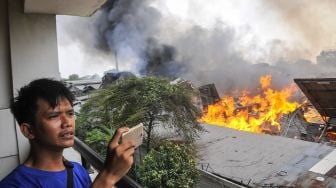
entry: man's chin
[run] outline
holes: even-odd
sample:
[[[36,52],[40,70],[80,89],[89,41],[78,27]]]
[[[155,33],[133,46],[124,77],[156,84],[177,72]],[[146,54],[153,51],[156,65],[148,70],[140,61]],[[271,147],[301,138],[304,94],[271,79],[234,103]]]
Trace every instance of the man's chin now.
[[[74,145],[74,139],[70,140],[67,141],[67,142],[63,144],[64,149],[67,148],[73,147]]]

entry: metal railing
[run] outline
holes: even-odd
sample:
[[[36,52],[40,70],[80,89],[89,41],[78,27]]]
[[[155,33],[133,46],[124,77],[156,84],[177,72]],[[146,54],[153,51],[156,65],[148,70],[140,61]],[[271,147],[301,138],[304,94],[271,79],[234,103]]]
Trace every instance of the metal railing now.
[[[219,187],[223,188],[224,187],[237,188],[250,187],[247,185],[245,185],[239,182],[236,182],[212,173],[207,170],[212,169],[208,163],[201,163],[199,169],[201,177],[200,176],[201,181],[195,186],[196,188],[201,187]],[[89,170],[91,164],[95,169],[99,171],[103,169],[104,164],[104,160],[100,155],[87,145],[75,136],[75,140],[74,149],[80,153],[83,167]],[[126,175],[116,185],[125,188],[142,188],[142,186],[131,178]]]
[[[82,165],[83,163],[86,167],[88,163],[92,165],[93,167],[99,171],[101,171],[103,168],[104,164],[104,160],[96,152],[83,142],[79,139],[76,137],[75,136],[75,140],[74,149],[76,150],[80,153],[82,160]],[[135,181],[133,179],[126,175],[117,183],[117,186],[135,188],[141,188],[142,186]]]

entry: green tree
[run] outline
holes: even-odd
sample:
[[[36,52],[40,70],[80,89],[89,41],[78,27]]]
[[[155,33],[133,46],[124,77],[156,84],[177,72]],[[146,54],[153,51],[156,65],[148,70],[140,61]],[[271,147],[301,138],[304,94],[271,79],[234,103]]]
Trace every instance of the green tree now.
[[[133,126],[141,122],[144,123],[146,135],[146,148],[148,152],[151,147],[154,127],[159,126],[166,128],[174,128],[177,134],[187,140],[192,141],[202,128],[197,120],[201,114],[200,110],[191,99],[194,94],[194,90],[183,84],[173,84],[167,79],[152,77],[144,77],[142,78],[131,78],[110,87],[98,91],[82,106],[78,124],[84,137],[89,131],[98,130],[106,135],[111,135],[113,130],[121,126],[128,125]]]
[[[79,75],[77,74],[71,74],[70,76],[69,74],[69,79],[67,79],[71,81],[72,80],[78,80],[79,79]]]
[[[178,145],[168,141],[167,141],[156,149],[151,150],[145,157],[142,162],[138,167],[136,173],[139,179],[142,186],[152,188],[164,187],[171,188],[188,188],[193,186],[196,182],[198,178],[198,171],[196,167],[196,161],[193,146],[189,144]]]

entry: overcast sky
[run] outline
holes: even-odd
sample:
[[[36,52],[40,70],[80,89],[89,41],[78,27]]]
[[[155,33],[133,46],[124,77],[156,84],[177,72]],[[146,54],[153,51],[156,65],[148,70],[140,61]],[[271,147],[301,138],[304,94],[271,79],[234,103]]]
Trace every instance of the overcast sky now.
[[[97,73],[102,76],[104,71],[115,68],[116,52],[120,71],[131,71],[137,74],[150,71],[152,67],[147,64],[149,39],[154,39],[155,48],[161,49],[168,45],[172,50],[171,64],[163,69],[183,73],[187,79],[202,83],[221,80],[218,76],[208,76],[214,74],[218,75],[222,70],[225,80],[234,80],[238,73],[250,75],[251,70],[249,66],[262,63],[277,67],[275,72],[290,72],[291,76],[303,76],[314,71],[315,57],[324,49],[334,48],[336,40],[336,24],[334,20],[336,16],[336,1],[332,0],[309,1],[301,0],[255,0],[251,1],[241,0],[151,0],[136,1],[125,0],[111,10],[98,11],[93,17],[85,18],[66,16],[57,16],[59,54],[60,70],[62,77],[67,77],[71,74],[75,73],[81,76]],[[306,68],[302,68],[302,62],[295,64],[298,60],[308,60]],[[292,69],[285,68],[288,64]],[[115,23],[113,27],[107,24]],[[153,46],[153,42],[149,43]]]

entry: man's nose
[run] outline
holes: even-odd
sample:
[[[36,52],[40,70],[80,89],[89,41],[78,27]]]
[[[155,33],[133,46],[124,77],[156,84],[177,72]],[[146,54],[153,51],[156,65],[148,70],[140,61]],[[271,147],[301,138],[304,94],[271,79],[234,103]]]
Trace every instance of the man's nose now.
[[[73,117],[69,117],[65,114],[62,114],[61,117],[61,124],[62,128],[64,128],[72,126],[71,123],[71,118]]]

